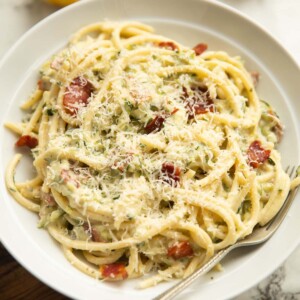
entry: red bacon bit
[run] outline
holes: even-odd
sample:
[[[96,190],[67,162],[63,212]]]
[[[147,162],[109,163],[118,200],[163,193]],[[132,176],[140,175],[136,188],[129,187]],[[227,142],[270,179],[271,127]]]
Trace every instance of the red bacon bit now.
[[[50,81],[45,80],[41,79],[39,81],[38,79],[37,85],[39,90],[44,91],[49,91],[51,86],[51,85]]]
[[[149,122],[148,123],[145,128],[144,127],[146,133],[148,134],[155,131],[156,132],[160,131],[162,129],[164,121],[166,120],[165,116],[159,115],[154,118],[154,119]]]
[[[177,186],[180,180],[180,176],[181,172],[180,168],[173,165],[175,164],[167,162],[166,162],[164,163],[163,163],[161,171],[162,171],[162,180],[167,183],[171,185]]]
[[[41,78],[40,81],[39,79],[37,83],[39,90],[45,91],[44,90],[44,86],[43,81]]]
[[[86,221],[83,225],[84,230],[91,236],[91,240],[94,242],[106,242],[101,236],[99,232],[94,228],[91,226],[90,226]]]
[[[103,240],[100,234],[96,229],[92,227],[91,230],[91,237],[92,241],[97,242],[105,242],[105,240]]]
[[[174,108],[174,109],[171,113],[171,115],[173,115],[178,111],[180,110],[178,108]]]
[[[112,166],[111,168],[113,169],[117,169],[121,172],[124,172],[125,170],[128,166],[132,160],[133,158],[133,154],[135,153],[128,152],[124,158],[120,157],[120,159],[115,161]]]
[[[275,134],[277,139],[277,143],[280,143],[282,139],[283,135],[283,127],[280,121],[278,116],[277,115],[274,111],[270,109],[266,113],[272,120],[275,124],[271,129]]]
[[[162,48],[166,48],[170,50],[174,50],[172,51],[178,50],[178,46],[172,42],[170,41],[166,42],[161,42],[157,45]]]
[[[54,198],[51,194],[43,192],[41,192],[40,195],[41,199],[47,206],[52,207],[56,205],[55,199]]]
[[[194,252],[189,242],[188,241],[184,241],[182,242],[178,242],[169,248],[168,249],[167,255],[175,259],[179,259],[181,258],[193,256]]]
[[[83,77],[76,77],[66,89],[66,92],[63,99],[63,104],[67,113],[73,116],[77,114],[78,110],[78,104],[83,106],[87,106],[88,102],[88,98],[89,99],[94,89],[93,85],[87,80]]]
[[[254,71],[250,72],[250,73],[254,87],[256,87],[258,85],[260,77],[260,73],[256,71]]]
[[[61,176],[64,182],[64,183],[68,183],[69,182],[78,188],[79,188],[80,184],[79,181],[78,181],[72,177],[72,175],[73,173],[75,177],[75,175],[72,171],[65,169],[64,168],[61,172]]]
[[[257,168],[267,160],[270,156],[271,150],[265,150],[265,149],[261,147],[261,142],[259,141],[255,141],[251,143],[247,152],[248,160],[249,165],[253,168]]]
[[[207,44],[201,43],[197,44],[193,49],[194,50],[196,55],[198,56],[202,54],[203,52],[207,50],[208,47]]]
[[[282,123],[277,123],[272,129],[274,132],[277,138],[277,143],[280,143],[282,139],[283,135],[283,128],[281,124]]]
[[[114,264],[109,264],[100,266],[100,271],[102,275],[104,278],[119,279],[126,279],[128,276],[125,266],[123,263],[112,263]]]
[[[60,69],[64,61],[65,60],[61,57],[57,57],[51,62],[50,67],[51,68],[57,71]]]
[[[26,146],[32,149],[33,148],[34,148],[38,145],[38,141],[37,138],[33,137],[29,135],[22,135],[18,140],[15,145],[18,147],[21,147]]]
[[[192,92],[193,92],[191,96],[188,94],[187,90],[184,86],[183,88],[183,92],[182,99],[187,102],[186,103],[185,107],[186,107],[188,114],[188,118],[192,120],[195,116],[195,115],[208,113],[209,112],[214,112],[214,108],[215,109],[213,100],[210,96],[208,91],[207,88],[203,87],[195,87],[191,88]]]

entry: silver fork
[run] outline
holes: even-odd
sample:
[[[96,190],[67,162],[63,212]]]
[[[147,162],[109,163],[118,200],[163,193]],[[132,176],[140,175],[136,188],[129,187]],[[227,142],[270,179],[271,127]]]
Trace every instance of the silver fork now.
[[[239,247],[249,246],[259,244],[264,242],[270,238],[275,232],[277,230],[284,219],[289,209],[298,190],[299,186],[294,189],[290,191],[282,207],[275,217],[271,221],[265,225],[261,227],[256,227],[252,233],[243,239],[232,245],[218,252],[207,261],[203,266],[187,277],[174,286],[170,288],[163,293],[152,299],[155,300],[169,300],[175,297],[186,288],[201,276],[210,270],[228,254],[232,250]],[[289,166],[286,170],[287,173],[289,173],[290,179],[296,177],[298,171],[297,169],[295,175],[293,175],[296,168],[294,165],[289,172]]]

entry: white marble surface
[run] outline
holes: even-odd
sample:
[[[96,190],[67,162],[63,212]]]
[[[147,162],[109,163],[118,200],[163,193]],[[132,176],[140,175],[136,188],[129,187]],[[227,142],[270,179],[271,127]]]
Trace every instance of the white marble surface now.
[[[230,5],[241,11],[259,23],[275,36],[291,53],[300,65],[300,0],[219,0],[219,1]],[[19,37],[37,22],[56,10],[57,9],[44,3],[40,0],[0,0],[0,58]],[[244,300],[248,299],[261,300],[300,300],[300,245],[283,265],[257,286],[235,298],[235,300]]]

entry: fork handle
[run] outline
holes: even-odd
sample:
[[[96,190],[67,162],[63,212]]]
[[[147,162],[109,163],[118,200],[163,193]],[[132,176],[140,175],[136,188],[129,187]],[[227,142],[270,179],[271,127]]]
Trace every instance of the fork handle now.
[[[185,289],[201,276],[210,270],[221,260],[235,247],[231,246],[230,246],[218,252],[213,256],[200,268],[184,279],[182,280],[177,284],[167,290],[163,293],[152,299],[155,300],[168,300],[172,299]]]

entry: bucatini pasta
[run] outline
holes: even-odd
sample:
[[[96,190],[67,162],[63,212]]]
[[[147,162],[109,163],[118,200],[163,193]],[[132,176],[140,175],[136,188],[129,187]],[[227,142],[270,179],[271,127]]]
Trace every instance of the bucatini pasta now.
[[[103,22],[84,27],[73,36],[68,46],[42,66],[37,88],[21,107],[30,115],[23,123],[6,123],[7,127],[20,136],[15,146],[31,148],[36,177],[23,183],[15,183],[14,175],[22,154],[16,154],[7,170],[6,183],[11,194],[21,205],[39,214],[39,226],[48,230],[52,237],[60,243],[67,258],[74,266],[87,274],[100,279],[115,280],[150,275],[140,283],[141,287],[147,287],[169,279],[186,277],[202,265],[215,253],[251,233],[256,224],[264,225],[278,212],[290,189],[291,181],[282,168],[279,154],[275,147],[282,137],[283,127],[272,106],[258,99],[255,89],[258,73],[247,73],[239,57],[230,57],[227,53],[208,51],[203,43],[190,49],[168,38],[154,34],[152,27],[136,22],[117,23]],[[292,184],[299,185],[299,177]]]

